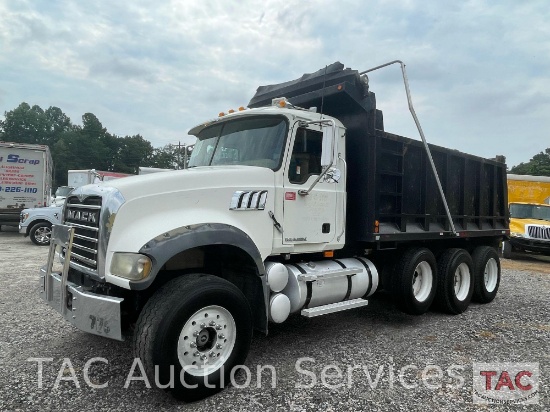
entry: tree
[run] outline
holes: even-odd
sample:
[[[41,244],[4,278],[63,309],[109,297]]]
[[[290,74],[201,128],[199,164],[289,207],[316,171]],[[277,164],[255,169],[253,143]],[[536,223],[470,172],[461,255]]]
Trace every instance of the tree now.
[[[184,162],[184,150],[185,146],[173,145],[174,144],[169,144],[163,147],[155,149],[151,160],[151,164],[146,166],[162,168],[173,169],[182,169]]]
[[[91,113],[85,113],[82,117],[82,127],[78,129],[79,131],[78,135],[74,138],[75,142],[73,155],[78,159],[83,169],[89,169],[94,168],[100,170],[105,170],[112,171],[113,158],[118,148],[117,137],[109,134],[97,117]]]
[[[82,135],[87,137],[91,139],[98,139],[98,140],[102,137],[104,137],[107,132],[106,128],[104,128],[102,124],[99,120],[94,114],[90,113],[85,113],[82,117],[82,121],[83,125],[81,131],[82,129]]]
[[[61,135],[63,133],[70,130],[74,127],[71,122],[70,118],[57,107],[50,106],[44,113],[47,123],[47,135],[45,138],[45,144],[49,145],[51,146],[55,144]]]
[[[118,149],[114,159],[113,168],[122,173],[137,173],[139,166],[148,166],[151,164],[154,150],[150,142],[146,140],[140,135],[135,135],[133,136],[126,136],[123,138],[118,138]]]
[[[511,168],[510,173],[518,174],[523,175],[546,176],[550,176],[550,148],[546,148],[545,152],[540,152],[531,158],[529,162],[520,164]]]
[[[41,144],[46,144],[46,138],[48,127],[47,119],[43,110],[39,106],[35,105],[31,107],[28,103],[23,102],[15,109],[5,113],[5,119],[2,125],[2,140],[20,143]]]
[[[0,122],[0,140],[19,143],[44,144],[50,147],[54,164],[54,187],[67,184],[67,171],[73,169],[93,169],[126,173],[137,173],[139,166],[168,168],[173,169],[182,168],[184,159],[183,152],[184,146],[170,145],[160,148],[154,148],[149,141],[139,135],[120,137],[109,133],[94,113],[85,113],[82,117],[82,126],[72,124],[71,120],[60,108],[51,106],[45,111],[37,105],[31,106],[23,101],[18,107],[5,113],[5,119]]]

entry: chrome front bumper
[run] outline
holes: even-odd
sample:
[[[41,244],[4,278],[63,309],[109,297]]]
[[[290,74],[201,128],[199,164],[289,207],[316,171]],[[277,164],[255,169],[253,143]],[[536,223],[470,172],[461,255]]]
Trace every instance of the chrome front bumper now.
[[[121,324],[121,303],[124,299],[101,295],[84,290],[83,287],[67,281],[73,233],[74,229],[70,226],[60,225],[54,225],[52,229],[52,237],[47,265],[40,269],[40,280],[41,284],[40,295],[49,305],[60,313],[69,322],[82,331],[118,340],[123,340]],[[53,264],[61,248],[66,248],[64,264],[62,271],[52,271]]]

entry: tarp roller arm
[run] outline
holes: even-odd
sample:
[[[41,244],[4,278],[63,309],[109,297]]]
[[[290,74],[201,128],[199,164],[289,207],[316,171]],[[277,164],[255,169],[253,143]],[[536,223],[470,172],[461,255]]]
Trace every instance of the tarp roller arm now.
[[[419,121],[414,110],[404,63],[398,59],[384,64],[383,64],[359,73],[361,75],[395,64],[399,64],[401,68],[406,93],[408,102],[408,106],[418,130],[425,148],[441,197],[443,202],[447,217],[449,221],[450,227],[454,235],[457,235],[457,233],[452,219],[448,205],[436,168],[427,142]]]

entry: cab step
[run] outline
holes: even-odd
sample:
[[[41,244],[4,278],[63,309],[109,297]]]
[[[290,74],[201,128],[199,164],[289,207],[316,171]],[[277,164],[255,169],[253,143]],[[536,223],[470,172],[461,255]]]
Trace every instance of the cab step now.
[[[350,300],[339,302],[307,309],[303,309],[301,312],[302,316],[310,318],[351,309],[357,308],[368,305],[368,301],[364,299],[359,298]]]

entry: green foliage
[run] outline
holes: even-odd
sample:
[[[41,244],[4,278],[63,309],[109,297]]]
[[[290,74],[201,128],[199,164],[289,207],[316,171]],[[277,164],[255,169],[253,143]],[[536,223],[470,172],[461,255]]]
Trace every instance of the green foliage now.
[[[4,140],[12,139],[11,141],[38,144],[43,144],[48,132],[48,125],[45,113],[40,107],[36,105],[31,107],[26,103],[21,103],[16,109],[5,113],[5,119],[2,125],[3,126],[2,135]]]
[[[182,145],[177,145],[169,144],[163,147],[154,149],[152,158],[152,162],[151,167],[154,167],[170,169],[182,169],[185,162],[185,153],[186,147]]]
[[[73,124],[70,119],[61,109],[52,106],[45,111],[37,105],[31,106],[23,101],[17,108],[5,113],[5,119],[0,122],[0,140],[21,143],[42,144],[50,146],[54,163],[54,187],[67,184],[67,171],[71,169],[93,169],[125,173],[137,173],[140,166],[148,167],[179,168],[183,165],[183,149],[175,145],[168,145],[162,148],[153,148],[150,142],[139,135],[120,137],[109,133],[96,116],[91,113],[85,113],[82,117],[82,126]]]
[[[550,176],[550,148],[546,148],[545,152],[541,152],[532,157],[529,162],[520,164],[511,168],[510,173],[522,175],[546,176]]]

